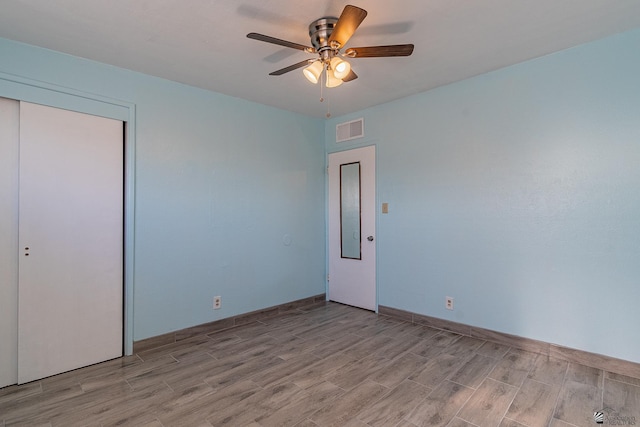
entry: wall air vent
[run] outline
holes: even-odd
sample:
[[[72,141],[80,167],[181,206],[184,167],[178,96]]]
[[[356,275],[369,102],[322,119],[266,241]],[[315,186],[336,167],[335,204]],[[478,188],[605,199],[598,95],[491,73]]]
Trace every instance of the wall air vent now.
[[[362,137],[364,136],[364,118],[359,119],[343,123],[336,125],[336,142],[342,142]]]

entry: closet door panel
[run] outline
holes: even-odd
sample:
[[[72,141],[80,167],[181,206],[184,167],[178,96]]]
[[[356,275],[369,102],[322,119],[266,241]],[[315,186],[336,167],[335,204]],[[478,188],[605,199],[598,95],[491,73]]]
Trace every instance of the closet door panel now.
[[[0,387],[15,384],[17,380],[17,333],[18,275],[18,182],[19,160],[19,101],[0,98]]]
[[[18,382],[23,383],[121,356],[123,323],[123,122],[24,102],[20,109],[20,148],[18,338]]]

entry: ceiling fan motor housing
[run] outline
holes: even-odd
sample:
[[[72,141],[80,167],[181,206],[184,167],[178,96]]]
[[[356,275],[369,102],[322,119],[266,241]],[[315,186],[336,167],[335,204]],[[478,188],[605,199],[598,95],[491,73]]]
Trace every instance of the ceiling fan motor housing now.
[[[334,28],[339,19],[335,17],[324,17],[312,22],[309,26],[309,34],[312,46],[313,46],[323,59],[328,60],[337,49],[332,48],[329,44],[329,39]]]

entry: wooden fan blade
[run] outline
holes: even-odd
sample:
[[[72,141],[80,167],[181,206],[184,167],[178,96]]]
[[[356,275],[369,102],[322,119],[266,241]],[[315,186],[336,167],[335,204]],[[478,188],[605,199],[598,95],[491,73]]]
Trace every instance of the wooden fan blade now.
[[[316,51],[314,48],[306,46],[296,43],[288,41],[265,35],[257,33],[251,33],[247,34],[247,38],[274,44],[295,49],[306,51],[311,53]]]
[[[367,15],[367,11],[358,7],[350,5],[346,5],[343,11],[331,33],[330,37],[328,41],[331,47],[332,42],[337,42],[342,48],[352,36],[358,27]]]
[[[278,76],[297,69],[303,67],[311,62],[313,62],[313,60],[305,60],[300,62],[270,73],[268,74],[274,76]]]
[[[377,57],[410,56],[414,49],[414,44],[403,44],[401,45],[375,46],[350,48],[345,51],[345,55],[352,58]]]
[[[342,79],[344,83],[345,82],[348,82],[354,80],[358,78],[357,74],[352,70],[351,70],[349,74],[346,77]]]

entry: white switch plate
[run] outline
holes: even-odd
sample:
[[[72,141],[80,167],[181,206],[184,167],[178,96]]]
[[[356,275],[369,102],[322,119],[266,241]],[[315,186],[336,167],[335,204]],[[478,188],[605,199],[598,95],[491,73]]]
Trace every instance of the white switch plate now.
[[[213,300],[213,309],[220,309],[221,307],[221,296],[215,296]]]

